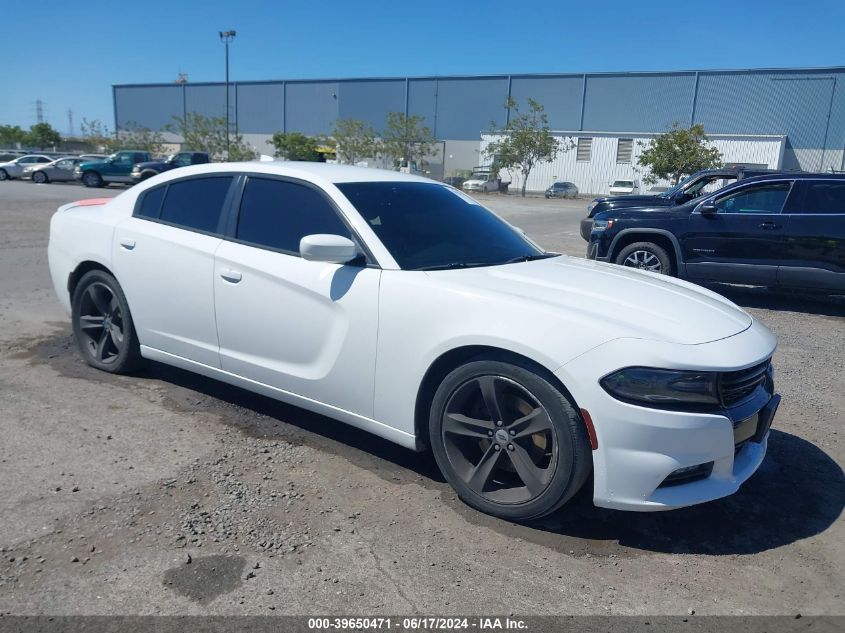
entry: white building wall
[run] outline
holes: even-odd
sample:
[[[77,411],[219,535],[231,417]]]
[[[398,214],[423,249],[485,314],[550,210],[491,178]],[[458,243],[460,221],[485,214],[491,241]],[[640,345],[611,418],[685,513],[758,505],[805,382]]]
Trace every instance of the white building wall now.
[[[575,183],[581,194],[607,194],[613,180],[633,180],[639,183],[641,193],[646,191],[651,185],[644,185],[643,178],[648,171],[638,166],[638,158],[651,142],[655,134],[614,134],[586,132],[555,132],[561,139],[562,146],[573,144],[572,149],[560,152],[554,161],[541,163],[534,168],[529,176],[526,190],[531,191],[543,191],[555,181],[569,181]],[[715,135],[710,137],[712,145],[719,149],[726,164],[739,163],[771,168],[781,168],[783,159],[785,136]],[[620,138],[634,139],[631,163],[616,163],[618,142]],[[590,161],[577,161],[577,137],[589,137],[593,139]],[[515,191],[522,187],[522,175],[516,170],[502,170],[501,179],[511,181],[511,191]],[[480,155],[485,157],[488,143],[502,137],[486,134],[481,136]],[[670,182],[660,181],[658,185],[668,186]],[[484,163],[489,164],[492,159],[486,158]]]

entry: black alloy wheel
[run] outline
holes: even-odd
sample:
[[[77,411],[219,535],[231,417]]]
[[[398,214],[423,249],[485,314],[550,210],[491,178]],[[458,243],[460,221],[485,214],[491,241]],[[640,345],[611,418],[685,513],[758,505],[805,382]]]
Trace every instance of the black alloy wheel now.
[[[585,480],[590,468],[590,450],[583,421],[566,397],[544,378],[525,368],[496,361],[476,361],[458,368],[446,378],[435,396],[432,410],[431,441],[435,456],[445,476],[466,502],[484,512],[505,518],[521,520],[542,516],[558,508],[577,492]]]
[[[106,272],[99,270],[87,272],[81,279],[74,292],[72,304],[72,317],[74,333],[81,353],[88,364],[99,369],[113,373],[123,373],[137,368],[140,363],[140,350],[131,315],[125,297],[116,280]]]

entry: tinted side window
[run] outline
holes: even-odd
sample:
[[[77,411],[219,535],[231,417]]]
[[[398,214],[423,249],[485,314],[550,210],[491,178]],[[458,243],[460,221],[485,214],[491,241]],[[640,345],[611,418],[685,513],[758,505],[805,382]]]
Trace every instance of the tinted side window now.
[[[158,219],[160,214],[162,201],[167,187],[161,186],[149,190],[143,194],[139,206],[138,204],[136,215],[143,217]]]
[[[333,234],[351,238],[350,232],[329,202],[316,189],[290,182],[250,177],[246,185],[241,204],[236,235],[237,239],[258,245],[298,254],[300,241],[304,236],[315,234]]]
[[[805,190],[804,203],[800,208],[795,210],[796,213],[817,214],[845,214],[845,182],[827,181],[821,181],[813,182],[805,182]]]
[[[160,216],[161,220],[190,229],[213,233],[217,232],[224,201],[232,181],[232,176],[218,177],[199,178],[174,182],[168,185]]]
[[[780,182],[751,186],[718,199],[715,204],[721,213],[752,213],[756,214],[767,213],[780,213],[784,203],[790,191],[790,182]]]

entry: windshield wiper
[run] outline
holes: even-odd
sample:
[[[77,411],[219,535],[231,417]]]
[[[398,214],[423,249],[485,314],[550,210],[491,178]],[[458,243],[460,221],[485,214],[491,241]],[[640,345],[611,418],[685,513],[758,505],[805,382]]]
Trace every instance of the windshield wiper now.
[[[507,260],[502,264],[508,264],[522,262],[532,261],[536,260],[559,256],[555,253],[546,253],[537,254],[529,255],[521,255]]]
[[[442,270],[457,269],[475,267],[487,266],[495,264],[495,262],[451,262],[447,263],[418,267],[411,269],[418,271],[425,271]]]

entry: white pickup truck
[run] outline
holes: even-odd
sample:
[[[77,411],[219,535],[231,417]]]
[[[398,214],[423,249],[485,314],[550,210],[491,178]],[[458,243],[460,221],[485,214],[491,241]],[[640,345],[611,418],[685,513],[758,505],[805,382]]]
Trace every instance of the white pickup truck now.
[[[471,177],[462,183],[462,188],[468,192],[480,192],[485,193],[499,190],[501,183],[498,173],[494,173],[490,168],[474,168]]]

